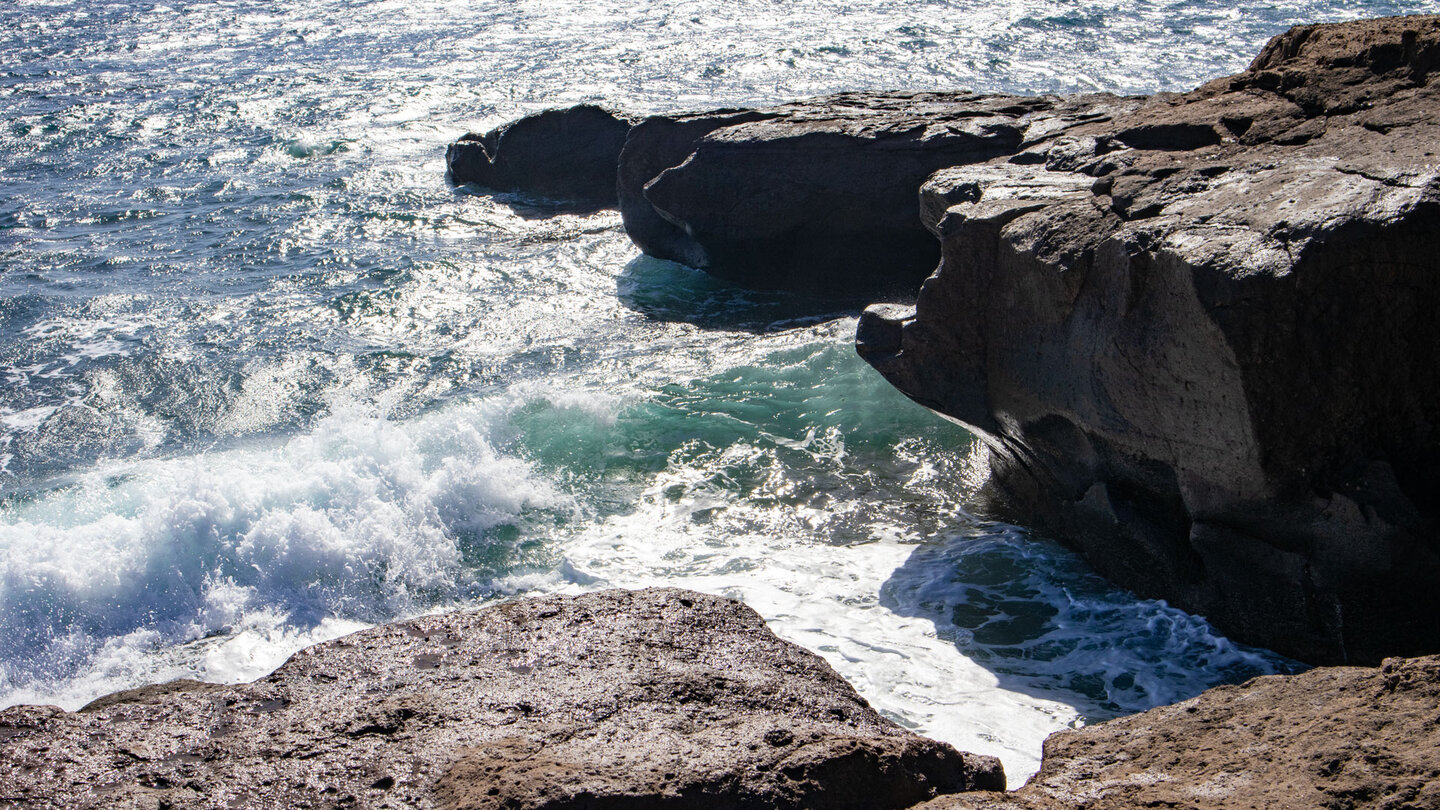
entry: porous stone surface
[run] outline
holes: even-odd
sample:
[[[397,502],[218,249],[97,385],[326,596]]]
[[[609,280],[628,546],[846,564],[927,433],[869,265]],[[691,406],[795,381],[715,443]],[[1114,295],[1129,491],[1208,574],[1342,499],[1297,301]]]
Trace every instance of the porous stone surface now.
[[[646,253],[696,267],[745,287],[793,290],[837,297],[910,298],[939,259],[939,247],[918,219],[916,189],[938,168],[979,162],[1018,151],[1032,141],[1084,124],[1105,121],[1139,103],[1135,100],[1102,95],[1069,98],[941,93],[848,93],[757,110],[728,110],[647,118],[631,130],[620,157],[618,198],[627,233]]]
[[[953,791],[1005,787],[1000,763],[912,734],[878,715],[821,659],[770,634],[759,615],[736,601],[681,590],[655,589],[527,599],[472,612],[437,615],[369,630],[301,651],[266,679],[234,686],[182,681],[113,694],[72,713],[53,707],[22,706],[0,711],[0,805],[32,808],[551,808],[901,808]]]
[[[1270,42],[1248,70],[1182,95],[1158,95],[1111,121],[1083,124],[1027,146],[1011,157],[937,171],[922,188],[921,216],[942,245],[942,264],[924,284],[914,308],[876,306],[862,318],[856,341],[861,354],[898,388],[920,403],[971,427],[988,450],[991,474],[982,496],[989,509],[1047,531],[1081,549],[1099,571],[1122,585],[1204,615],[1230,635],[1315,663],[1365,663],[1440,650],[1440,175],[1440,17],[1426,16],[1297,27]]]
[[[972,794],[938,799],[922,805],[923,810],[1110,810],[1153,807],[1180,810],[1264,810],[1268,808],[1324,808],[1336,810],[1433,810],[1440,807],[1440,658],[1388,659],[1380,669],[1339,667],[1317,669],[1297,676],[1266,676],[1238,686],[1221,686],[1184,702],[1073,731],[1059,732],[1046,740],[1041,770],[1021,789],[1011,794]]]
[[[517,191],[586,209],[616,207],[616,163],[632,122],[630,118],[594,105],[579,105],[569,108],[548,110],[514,121],[483,134],[469,133],[447,148],[446,161],[451,180],[456,184],[472,183],[499,191]]]

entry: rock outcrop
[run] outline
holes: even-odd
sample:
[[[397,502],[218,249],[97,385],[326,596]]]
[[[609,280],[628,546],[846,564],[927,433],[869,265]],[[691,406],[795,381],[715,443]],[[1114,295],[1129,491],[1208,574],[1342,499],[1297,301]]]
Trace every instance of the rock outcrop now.
[[[563,201],[584,209],[613,208],[617,203],[615,179],[617,160],[633,121],[626,117],[593,105],[579,105],[571,108],[548,110],[505,125],[484,134],[469,133],[447,147],[446,160],[451,179],[456,184],[472,183],[499,191],[519,191],[550,200]]]
[[[857,342],[861,354],[899,389],[922,404],[973,428],[987,446],[992,474],[984,495],[994,509],[1078,546],[1100,572],[1123,585],[1204,615],[1230,635],[1315,663],[1363,662],[1440,650],[1440,242],[1440,82],[1440,17],[1411,17],[1296,28],[1272,41],[1247,71],[1183,95],[1159,95],[1113,121],[1077,126],[1004,159],[939,171],[921,189],[923,218],[942,245],[942,264],[924,284],[914,309],[878,306],[862,317]]]
[[[941,250],[917,216],[916,189],[935,170],[1012,154],[1033,142],[1080,125],[1107,120],[1138,105],[1138,100],[1099,95],[1070,98],[898,92],[841,94],[762,109],[732,109],[648,117],[630,127],[630,119],[587,106],[542,112],[483,135],[468,135],[448,148],[447,161],[453,180],[563,200],[618,206],[628,235],[647,254],[692,266],[743,286],[863,300],[912,298],[921,281],[933,271]]]
[[[0,804],[30,808],[572,808],[903,808],[948,792],[1005,787],[999,762],[917,736],[880,717],[821,659],[771,635],[758,615],[738,602],[686,591],[659,589],[526,599],[470,613],[436,615],[366,631],[302,651],[269,677],[237,687],[181,681],[110,695],[72,713],[52,707],[14,707],[0,713]]]
[[[1440,705],[1440,657],[1390,659],[1379,669],[1340,667],[1318,669],[1296,676],[1267,676],[1239,686],[1220,686],[1188,701],[1073,731],[1059,732],[1046,740],[1042,768],[1022,789],[1010,794],[972,794],[938,799],[921,806],[925,810],[1123,810],[1148,806],[1185,810],[1233,810],[1237,808],[1341,808],[1363,810],[1440,808],[1440,723],[1436,723],[1436,707]]]
[[[628,235],[648,254],[684,263],[743,286],[791,290],[831,296],[909,298],[935,267],[940,249],[917,217],[916,189],[937,168],[980,162],[1016,152],[1032,140],[1083,124],[1106,120],[1136,105],[1136,101],[1101,95],[1062,99],[952,93],[840,94],[761,110],[731,110],[648,118],[632,129],[619,160],[619,204]]]

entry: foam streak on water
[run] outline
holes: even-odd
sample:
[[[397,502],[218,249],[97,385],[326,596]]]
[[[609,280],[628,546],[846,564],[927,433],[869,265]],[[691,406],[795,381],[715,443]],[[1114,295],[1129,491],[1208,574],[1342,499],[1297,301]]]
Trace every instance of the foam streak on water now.
[[[1298,0],[1284,3],[923,0],[915,3],[670,0],[643,4],[580,0],[420,4],[386,0],[319,0],[294,9],[247,0],[184,3],[17,0],[0,9],[0,706],[38,700],[72,708],[113,689],[182,676],[232,681],[258,677],[300,646],[382,621],[535,592],[668,583],[739,596],[758,609],[778,632],[824,655],[876,705],[907,726],[1004,758],[1013,780],[1025,778],[1050,730],[1169,701],[1289,663],[1219,638],[1200,620],[1108,587],[1058,546],[966,512],[970,436],[906,401],[854,357],[852,315],[821,302],[735,290],[677,265],[637,257],[614,214],[546,216],[530,202],[445,184],[442,147],[459,134],[547,106],[594,100],[637,111],[773,102],[829,91],[896,88],[1034,92],[1179,90],[1243,66],[1265,40],[1293,22],[1440,10],[1437,0]]]

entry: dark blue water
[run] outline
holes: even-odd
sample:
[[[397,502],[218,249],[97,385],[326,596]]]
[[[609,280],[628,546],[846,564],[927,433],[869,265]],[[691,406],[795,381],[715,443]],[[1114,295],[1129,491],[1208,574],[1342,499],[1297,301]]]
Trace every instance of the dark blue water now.
[[[836,90],[900,88],[1035,92],[1180,90],[1242,67],[1266,39],[1294,22],[1437,10],[1437,2],[1153,3],[1011,2],[550,2],[494,3],[311,2],[300,9],[258,2],[147,3],[11,2],[0,6],[0,705],[41,700],[73,707],[108,690],[184,675],[229,681],[259,676],[302,645],[392,618],[531,592],[667,583],[732,594],[757,607],[779,633],[819,651],[891,717],[969,749],[1002,755],[1014,778],[1033,770],[1040,740],[1055,728],[1187,697],[1210,685],[1286,666],[1214,635],[1202,620],[1111,589],[1056,545],[969,516],[964,500],[976,481],[968,435],[904,400],[852,355],[853,319],[814,302],[729,288],[687,268],[639,257],[612,214],[542,218],[443,179],[443,145],[459,135],[547,106],[592,100],[637,111],[769,102]]]

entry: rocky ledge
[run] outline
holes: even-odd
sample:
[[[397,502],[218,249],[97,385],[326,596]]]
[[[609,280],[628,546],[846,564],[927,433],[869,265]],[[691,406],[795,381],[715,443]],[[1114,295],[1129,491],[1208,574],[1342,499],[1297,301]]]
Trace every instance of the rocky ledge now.
[[[1190,700],[1078,730],[1055,733],[1046,740],[1041,770],[1020,790],[1007,794],[968,794],[938,799],[921,806],[925,810],[1127,810],[1134,808],[1175,808],[1179,810],[1220,810],[1244,808],[1440,809],[1440,724],[1435,717],[1440,701],[1440,657],[1387,660],[1381,668],[1332,667],[1313,670],[1297,676],[1263,676],[1240,686],[1220,686]]]
[[[875,307],[860,321],[858,349],[889,381],[915,400],[974,429],[988,449],[991,473],[984,495],[992,508],[1077,545],[1104,575],[1145,595],[1168,599],[1238,637],[1316,663],[1363,662],[1440,650],[1440,215],[1440,85],[1429,81],[1440,62],[1440,17],[1413,17],[1298,27],[1272,41],[1247,71],[1182,95],[1160,95],[1102,125],[1081,125],[1005,159],[939,171],[921,189],[921,215],[942,246],[943,260],[912,308]]]
[[[737,602],[687,591],[655,589],[526,599],[474,612],[437,615],[369,630],[302,651],[266,679],[233,686],[181,681],[112,694],[72,713],[53,707],[20,706],[0,711],[0,806],[32,808],[433,808],[589,810],[743,808],[922,808],[926,810],[1050,810],[1166,807],[1205,810],[1242,807],[1440,808],[1440,657],[1387,660],[1382,668],[1337,667],[1219,687],[1185,702],[1049,737],[1041,770],[1019,791],[1006,793],[999,763],[908,732],[878,715],[821,659],[771,635],[757,614]]]
[[[876,714],[823,660],[770,634],[760,616],[736,601],[684,591],[659,589],[526,599],[474,612],[437,615],[370,630],[304,650],[267,678],[236,686],[181,681],[110,695],[72,713],[53,707],[16,706],[0,714],[0,805],[30,808],[506,808],[606,808],[903,808],[948,792],[1005,788],[1000,763],[915,735]]]

